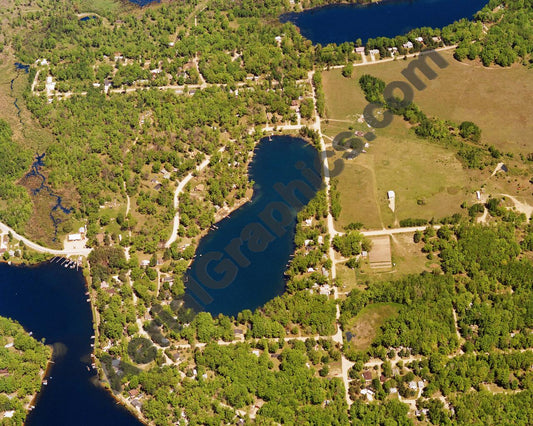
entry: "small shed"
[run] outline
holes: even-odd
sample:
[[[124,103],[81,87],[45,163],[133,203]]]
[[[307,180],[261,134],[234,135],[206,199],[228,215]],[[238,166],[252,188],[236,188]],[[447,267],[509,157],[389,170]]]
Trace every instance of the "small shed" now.
[[[387,197],[390,201],[391,200],[395,199],[395,192],[391,190],[388,190],[387,193]]]

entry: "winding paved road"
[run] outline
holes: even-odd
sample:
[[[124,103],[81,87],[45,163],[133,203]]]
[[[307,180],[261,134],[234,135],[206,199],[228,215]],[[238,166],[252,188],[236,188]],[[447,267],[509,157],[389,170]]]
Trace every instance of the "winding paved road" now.
[[[173,230],[171,236],[165,244],[167,248],[177,239],[179,226],[179,210],[178,212],[179,204],[179,196],[183,191],[185,187],[190,181],[193,177],[193,172],[191,172],[179,183],[174,193],[174,208],[176,211],[173,224]],[[198,172],[204,169],[209,164],[211,156],[207,156],[207,157],[201,164],[196,167],[195,171]],[[225,150],[225,146],[219,149],[219,152],[223,152]]]
[[[21,241],[28,247],[38,252],[52,254],[58,256],[87,256],[92,250],[92,248],[81,248],[61,250],[47,248],[31,241],[21,235],[17,233],[10,227],[0,222],[0,230],[5,233],[11,233],[13,237]]]

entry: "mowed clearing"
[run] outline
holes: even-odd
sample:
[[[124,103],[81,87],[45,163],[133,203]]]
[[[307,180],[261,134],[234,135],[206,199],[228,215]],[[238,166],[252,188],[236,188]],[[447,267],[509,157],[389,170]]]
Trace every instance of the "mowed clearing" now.
[[[397,315],[401,305],[390,303],[374,303],[362,309],[358,315],[352,319],[346,328],[348,333],[352,336],[348,343],[356,350],[367,350],[378,334],[380,327],[384,324],[386,320]]]

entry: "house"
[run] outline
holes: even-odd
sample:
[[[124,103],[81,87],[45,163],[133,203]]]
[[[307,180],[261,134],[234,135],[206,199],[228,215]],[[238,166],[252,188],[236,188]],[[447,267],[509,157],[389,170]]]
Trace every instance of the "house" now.
[[[322,245],[324,242],[323,236],[321,235],[319,236],[318,237],[318,244]]]
[[[368,382],[372,380],[372,374],[371,372],[367,370],[362,373],[362,378],[366,381],[364,382]]]
[[[365,53],[365,47],[356,47],[355,50],[356,53],[359,54],[364,55]]]
[[[305,225],[307,226],[311,226],[312,224],[312,218],[307,219],[305,221]]]
[[[418,387],[419,389],[423,389],[424,387],[425,386],[423,381],[418,381]]]
[[[391,190],[387,191],[387,198],[390,200],[394,200],[395,198],[395,192]]]
[[[234,329],[234,336],[236,336],[243,337],[244,335],[244,331],[241,329]]]
[[[69,234],[68,237],[68,241],[81,241],[82,239],[82,235],[79,233],[75,233],[77,234]]]
[[[141,260],[140,265],[140,266],[144,267],[148,267],[150,264],[150,260],[148,260],[144,259],[146,260]]]
[[[411,41],[407,41],[407,42],[403,44],[403,47],[406,49],[412,49],[413,47],[413,43]]]
[[[111,296],[113,296],[117,294],[116,290],[112,288],[107,288],[109,289],[105,289],[105,292]]]
[[[370,55],[377,55],[379,54],[379,50],[377,49],[371,49],[369,52]]]
[[[435,42],[441,42],[441,37],[435,36],[436,37],[432,37],[432,41]]]
[[[319,290],[319,294],[329,296],[332,290],[332,289],[328,284],[324,284],[326,285],[321,286]]]
[[[168,276],[163,278],[162,278],[161,282],[166,283],[173,283],[174,279],[172,276]]]
[[[398,392],[397,388],[390,388],[389,392],[391,393],[389,394],[393,394]]]
[[[130,398],[134,398],[138,396],[140,392],[139,389],[135,388],[137,389],[133,389],[128,392]]]
[[[3,418],[12,418],[14,416],[15,412],[15,410],[9,410],[4,413]]]
[[[421,37],[416,37],[415,40],[416,41],[420,43],[421,43],[425,40]]]
[[[366,395],[368,401],[373,401],[373,397],[374,393],[372,390],[368,389],[364,389],[360,391],[362,395]]]
[[[417,390],[417,383],[415,381],[411,381],[410,383],[409,381],[409,389],[416,390]]]
[[[131,401],[131,405],[137,409],[137,410],[141,411],[142,405],[142,403],[137,399],[135,399]]]

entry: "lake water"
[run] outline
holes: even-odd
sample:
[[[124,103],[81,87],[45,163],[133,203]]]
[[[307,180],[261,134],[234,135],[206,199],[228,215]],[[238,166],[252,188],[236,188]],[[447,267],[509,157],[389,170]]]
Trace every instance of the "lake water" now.
[[[187,274],[186,293],[187,304],[214,314],[234,315],[245,309],[255,309],[283,292],[285,287],[284,272],[294,248],[294,238],[297,212],[313,198],[322,183],[318,153],[316,149],[301,139],[287,136],[275,136],[262,139],[255,149],[254,158],[249,168],[249,178],[255,182],[253,199],[218,223],[200,242],[196,252],[197,256]]]
[[[96,385],[96,373],[94,369],[88,370],[91,364],[90,356],[93,331],[90,305],[87,301],[85,282],[81,271],[65,268],[56,263],[48,263],[33,267],[16,267],[0,263],[0,315],[16,320],[38,340],[45,338],[47,343],[54,346],[54,363],[48,374],[48,385],[44,386],[35,408],[29,415],[26,426],[119,425],[142,425],[139,421],[124,408],[116,403],[108,392]]]
[[[357,38],[361,38],[364,44],[369,38],[374,38],[382,36],[391,37],[404,34],[413,29],[426,26],[440,28],[450,24],[462,18],[470,18],[487,4],[487,0],[391,0],[367,5],[334,5],[317,8],[298,13],[285,14],[280,17],[281,22],[291,21],[300,28],[301,34],[315,43],[319,43],[323,45],[330,43],[354,42]]]

